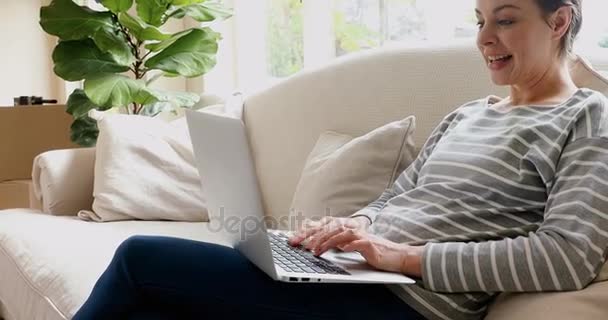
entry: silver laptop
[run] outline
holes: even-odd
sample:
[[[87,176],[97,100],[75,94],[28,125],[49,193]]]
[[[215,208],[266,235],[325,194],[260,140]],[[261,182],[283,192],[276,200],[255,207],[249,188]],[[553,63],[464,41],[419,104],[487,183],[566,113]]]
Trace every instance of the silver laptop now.
[[[232,246],[272,278],[280,281],[309,283],[313,282],[354,283],[393,283],[412,284],[414,280],[401,274],[381,271],[371,267],[359,253],[353,252],[348,253],[333,249],[318,257],[303,248],[290,246],[287,241],[289,234],[283,231],[267,229],[258,182],[244,124],[241,120],[208,113],[188,111],[186,115],[194,150],[195,157],[202,183],[203,192],[210,218],[210,226],[224,235]]]

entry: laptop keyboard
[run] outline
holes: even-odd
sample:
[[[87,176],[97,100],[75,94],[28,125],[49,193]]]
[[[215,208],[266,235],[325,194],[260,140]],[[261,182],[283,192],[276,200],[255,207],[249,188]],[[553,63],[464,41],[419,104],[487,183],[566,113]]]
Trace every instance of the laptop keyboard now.
[[[345,270],[330,262],[320,258],[316,257],[310,252],[300,247],[293,247],[288,242],[288,237],[283,234],[268,233],[269,238],[273,255],[274,262],[286,271],[305,273],[330,274],[349,275]]]

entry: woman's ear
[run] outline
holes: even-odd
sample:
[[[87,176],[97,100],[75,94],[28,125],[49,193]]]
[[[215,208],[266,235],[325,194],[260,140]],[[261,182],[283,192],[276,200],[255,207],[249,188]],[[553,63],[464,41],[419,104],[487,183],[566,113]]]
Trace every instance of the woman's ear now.
[[[553,32],[552,38],[559,40],[566,34],[570,26],[572,19],[572,8],[568,6],[563,6],[551,15],[549,24]]]

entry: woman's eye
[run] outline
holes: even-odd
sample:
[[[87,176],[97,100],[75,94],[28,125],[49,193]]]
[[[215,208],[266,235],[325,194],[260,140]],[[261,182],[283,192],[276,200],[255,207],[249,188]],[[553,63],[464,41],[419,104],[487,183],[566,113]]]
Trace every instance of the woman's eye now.
[[[482,28],[484,23],[482,22],[477,22],[477,25],[480,30]]]
[[[514,22],[511,20],[499,20],[498,23],[499,25],[504,26],[508,26],[513,24]]]

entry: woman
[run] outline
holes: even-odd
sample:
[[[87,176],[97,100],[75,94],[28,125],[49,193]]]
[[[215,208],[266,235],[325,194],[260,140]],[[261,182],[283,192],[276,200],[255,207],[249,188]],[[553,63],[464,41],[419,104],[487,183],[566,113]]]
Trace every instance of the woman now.
[[[318,222],[310,222],[289,240],[292,245],[304,244],[317,255],[336,247],[345,251],[358,251],[375,267],[419,278],[422,282],[409,286],[314,284],[290,284],[273,281],[232,249],[212,244],[159,237],[136,237],[128,239],[119,247],[111,264],[99,280],[90,297],[74,319],[149,319],[252,318],[311,319],[319,318],[388,319],[482,319],[488,304],[498,292],[581,290],[594,279],[603,262],[608,244],[608,215],[601,211],[608,206],[608,174],[608,142],[605,122],[607,100],[600,93],[576,87],[569,75],[566,59],[581,25],[581,0],[478,0],[476,12],[479,25],[477,44],[485,59],[494,84],[510,86],[511,96],[502,100],[487,98],[467,103],[446,117],[429,138],[418,157],[378,199],[349,218],[326,218]]]

